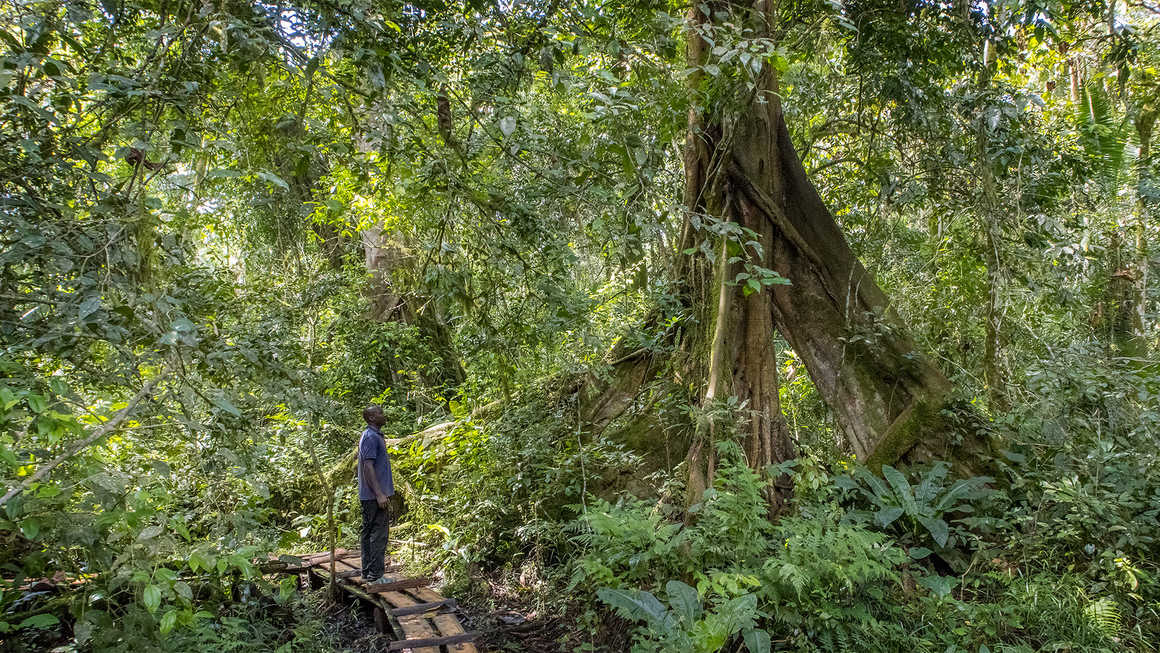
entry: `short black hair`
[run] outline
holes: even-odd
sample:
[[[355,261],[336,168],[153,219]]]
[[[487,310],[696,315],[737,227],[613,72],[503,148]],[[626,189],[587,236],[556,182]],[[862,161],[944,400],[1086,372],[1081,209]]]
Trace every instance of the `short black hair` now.
[[[376,404],[372,404],[364,408],[362,415],[365,421],[369,423],[374,415],[382,415],[382,407]]]

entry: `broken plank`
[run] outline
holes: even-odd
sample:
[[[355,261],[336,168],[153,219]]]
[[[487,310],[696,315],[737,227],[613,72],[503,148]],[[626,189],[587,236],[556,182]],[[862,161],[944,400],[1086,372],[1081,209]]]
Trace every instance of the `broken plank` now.
[[[427,578],[409,578],[396,581],[367,585],[366,590],[373,593],[426,586],[433,583],[435,579]]]
[[[473,641],[479,636],[478,632],[472,631],[454,635],[426,638],[418,639],[420,638],[393,641],[388,646],[388,651],[397,651],[408,648],[414,649],[417,651],[422,647],[436,647],[440,646]]]
[[[338,587],[358,597],[371,603],[372,605],[381,607],[384,611],[390,609],[389,605],[379,597],[368,593],[357,587],[347,584],[339,584]]]
[[[392,616],[399,616],[415,614],[419,614],[444,607],[455,609],[457,606],[454,599],[442,599],[438,601],[428,602],[394,608],[389,611]]]

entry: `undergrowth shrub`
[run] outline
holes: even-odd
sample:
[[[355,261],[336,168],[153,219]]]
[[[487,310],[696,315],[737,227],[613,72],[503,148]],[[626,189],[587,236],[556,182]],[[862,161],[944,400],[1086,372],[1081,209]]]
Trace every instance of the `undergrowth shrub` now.
[[[570,583],[637,625],[634,650],[739,650],[864,651],[960,651],[1115,650],[1129,643],[1145,651],[1145,640],[1128,632],[1116,601],[1092,595],[1079,574],[1042,565],[1033,572],[1005,566],[970,528],[1003,505],[986,486],[992,479],[948,480],[945,464],[912,471],[912,477],[891,469],[884,480],[858,468],[850,475],[832,475],[805,459],[793,471],[805,489],[795,497],[796,512],[775,522],[768,521],[762,497],[770,481],[747,467],[735,443],[719,444],[721,464],[713,485],[687,523],[675,507],[625,496],[613,501],[591,499],[584,514],[570,527],[577,550]],[[945,559],[956,560],[957,553],[967,570],[953,575]],[[593,625],[601,620],[597,611],[587,615]],[[877,517],[885,509],[890,520]]]
[[[433,562],[454,567],[518,565],[525,560],[558,561],[557,548],[568,545],[561,529],[574,515],[570,506],[584,502],[588,493],[613,487],[639,465],[639,457],[615,442],[579,434],[569,426],[574,410],[541,400],[523,403],[492,422],[461,420],[448,435],[429,442],[417,442],[395,458],[396,478],[405,479],[411,510],[406,527],[417,537],[433,537],[441,552]]]

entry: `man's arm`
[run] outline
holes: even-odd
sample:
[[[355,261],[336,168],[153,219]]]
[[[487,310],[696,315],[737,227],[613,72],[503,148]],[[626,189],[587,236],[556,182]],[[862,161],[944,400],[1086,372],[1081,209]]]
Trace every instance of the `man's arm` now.
[[[381,488],[373,463],[373,459],[364,459],[362,462],[362,470],[364,477],[375,494],[377,503],[381,508],[385,508],[388,502],[388,498]]]

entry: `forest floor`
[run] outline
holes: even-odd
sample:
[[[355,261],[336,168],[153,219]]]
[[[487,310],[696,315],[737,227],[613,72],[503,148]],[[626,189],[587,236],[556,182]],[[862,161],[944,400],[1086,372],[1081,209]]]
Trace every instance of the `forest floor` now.
[[[479,631],[483,635],[475,642],[481,651],[518,651],[524,653],[555,653],[561,650],[570,650],[570,646],[562,648],[561,643],[579,644],[576,631],[570,632],[566,624],[573,623],[561,615],[545,615],[540,611],[541,601],[534,599],[517,600],[501,585],[486,581],[477,585],[477,591],[459,600],[460,620],[466,630]],[[325,623],[323,631],[326,637],[338,650],[356,653],[382,653],[388,650],[390,639],[376,631],[372,614],[360,602],[345,596],[338,605],[320,609]],[[324,589],[315,591],[321,597]],[[325,605],[321,600],[316,605]]]

